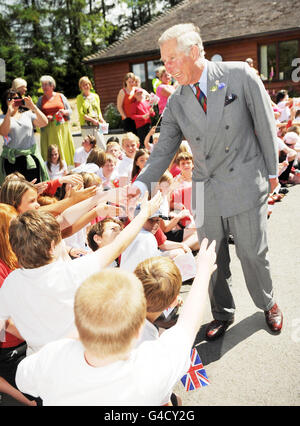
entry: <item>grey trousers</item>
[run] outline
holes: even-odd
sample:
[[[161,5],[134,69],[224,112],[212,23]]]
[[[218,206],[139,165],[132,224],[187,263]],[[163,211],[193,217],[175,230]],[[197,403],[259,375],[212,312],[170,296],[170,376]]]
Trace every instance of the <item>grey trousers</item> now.
[[[229,286],[228,280],[231,275],[229,266],[230,262],[229,248],[227,240],[229,234],[233,234],[236,252],[241,264],[246,284],[250,295],[255,305],[262,310],[269,310],[274,305],[272,280],[270,273],[269,262],[267,258],[268,249],[266,232],[267,220],[267,205],[264,204],[258,207],[226,219],[215,216],[205,216],[203,226],[198,229],[199,242],[206,236],[210,241],[216,240],[217,263],[217,269],[212,276],[209,287],[209,292],[212,314],[214,319],[223,320],[228,320],[233,317],[235,309],[234,301]]]

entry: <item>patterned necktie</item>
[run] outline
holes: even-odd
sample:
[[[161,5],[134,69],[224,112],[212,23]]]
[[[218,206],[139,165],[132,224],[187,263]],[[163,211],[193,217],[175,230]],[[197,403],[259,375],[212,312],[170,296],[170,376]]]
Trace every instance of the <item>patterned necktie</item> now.
[[[201,90],[199,86],[199,82],[198,82],[194,84],[194,86],[196,90],[196,96],[203,109],[206,115],[207,107],[207,99],[205,95]]]

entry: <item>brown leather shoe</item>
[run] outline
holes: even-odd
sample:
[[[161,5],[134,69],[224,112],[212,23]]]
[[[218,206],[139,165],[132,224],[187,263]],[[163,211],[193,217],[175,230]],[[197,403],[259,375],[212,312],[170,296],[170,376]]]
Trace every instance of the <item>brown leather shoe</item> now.
[[[277,304],[275,303],[272,308],[268,311],[265,311],[266,322],[271,331],[279,333],[281,330],[283,322],[283,315]]]
[[[234,318],[230,319],[232,320],[221,321],[223,320],[213,320],[208,326],[206,330],[206,338],[209,342],[210,341],[214,340],[222,336],[230,325],[234,322]]]

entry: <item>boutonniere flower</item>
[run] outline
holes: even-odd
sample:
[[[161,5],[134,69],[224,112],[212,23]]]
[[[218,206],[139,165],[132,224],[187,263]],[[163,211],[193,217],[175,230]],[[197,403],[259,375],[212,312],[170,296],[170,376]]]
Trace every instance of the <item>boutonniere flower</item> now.
[[[215,92],[215,91],[223,89],[226,85],[225,83],[220,83],[219,80],[216,80],[215,83],[215,85],[211,87],[210,91]]]

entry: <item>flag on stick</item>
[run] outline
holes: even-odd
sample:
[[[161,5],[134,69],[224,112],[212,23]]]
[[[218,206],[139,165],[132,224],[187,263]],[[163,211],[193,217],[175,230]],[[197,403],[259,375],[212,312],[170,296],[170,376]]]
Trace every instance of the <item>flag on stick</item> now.
[[[191,352],[191,365],[188,371],[181,379],[186,391],[190,391],[209,385],[209,381],[201,360],[196,348],[193,348]]]

